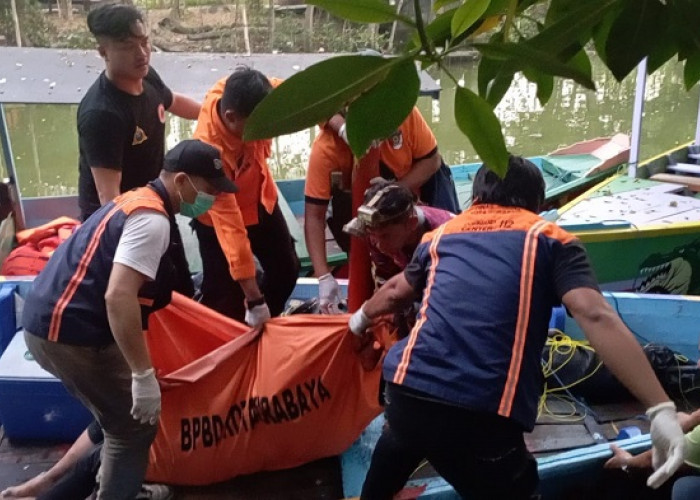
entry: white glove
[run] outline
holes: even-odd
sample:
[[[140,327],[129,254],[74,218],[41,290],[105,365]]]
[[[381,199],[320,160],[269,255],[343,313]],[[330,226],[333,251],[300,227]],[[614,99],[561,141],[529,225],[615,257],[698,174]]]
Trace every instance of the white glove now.
[[[348,326],[352,333],[357,336],[361,336],[367,329],[372,323],[372,321],[364,312],[364,303],[363,306],[353,314],[350,318]]]
[[[349,145],[349,143],[347,135],[346,123],[343,123],[339,128],[337,134],[345,143]]]
[[[261,325],[271,318],[270,310],[267,304],[263,303],[246,310],[245,319],[246,324],[254,328]]]
[[[143,424],[148,423],[154,426],[157,422],[161,411],[161,394],[158,382],[156,378],[154,369],[152,368],[140,373],[132,373],[132,399],[133,403],[131,411],[133,418]]]
[[[318,279],[319,287],[319,303],[322,314],[340,314],[339,304],[341,299],[340,289],[338,284],[334,277],[329,272]]]
[[[678,421],[675,404],[671,401],[658,404],[648,409],[646,413],[651,422],[652,458],[652,464],[655,471],[647,480],[647,486],[656,489],[672,476],[679,467],[683,464],[685,456],[685,441],[684,434]]]

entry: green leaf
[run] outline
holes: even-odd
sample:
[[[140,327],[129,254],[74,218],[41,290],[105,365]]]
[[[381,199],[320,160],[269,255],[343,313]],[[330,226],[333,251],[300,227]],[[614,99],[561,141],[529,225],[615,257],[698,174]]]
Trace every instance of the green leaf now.
[[[593,26],[597,25],[609,10],[615,7],[619,0],[586,0],[575,3],[564,16],[527,41],[529,46],[542,51],[557,54],[564,48],[568,47],[573,42],[585,36]]]
[[[527,67],[523,72],[526,78],[537,85],[537,97],[541,105],[543,106],[550,100],[554,87],[554,76],[544,74]]]
[[[477,82],[479,95],[483,98],[493,107],[497,106],[509,89],[516,71],[510,63],[482,57],[478,67]]]
[[[607,59],[605,51],[607,40],[610,30],[618,15],[620,9],[610,9],[603,18],[602,21],[593,28],[592,36],[597,55],[607,66]]]
[[[382,0],[307,0],[307,4],[314,5],[324,9],[336,16],[349,21],[361,23],[387,23],[395,21],[400,21],[411,26],[415,26],[415,22],[408,17],[397,14],[395,7]]]
[[[457,37],[473,26],[476,21],[480,19],[487,9],[490,3],[490,0],[465,0],[464,4],[457,9],[452,20],[451,29],[453,38]]]
[[[444,46],[445,42],[451,38],[451,27],[452,19],[457,9],[452,9],[438,15],[432,22],[425,26],[425,32],[426,36],[432,43],[436,47]],[[419,34],[416,30],[406,46],[405,51],[409,52],[421,47],[421,42]]]
[[[579,50],[571,57],[567,61],[567,65],[583,74],[588,75],[589,78],[591,78],[592,72],[592,66],[590,60],[587,53],[584,49],[579,46]]]
[[[684,50],[686,54],[696,51],[700,51],[700,31],[697,26],[700,26],[700,9],[696,0],[675,0],[669,3],[671,21],[677,40]]]
[[[661,36],[656,45],[649,54],[647,58],[647,73],[652,74],[678,53],[678,46],[669,28],[666,36]]]
[[[511,62],[516,69],[522,69],[526,67],[530,67],[550,75],[558,76],[572,79],[587,88],[594,90],[595,85],[591,78],[590,69],[590,63],[588,67],[588,74],[568,64],[563,63],[552,57],[550,53],[545,53],[529,47],[523,43],[519,44],[509,43],[490,43],[488,44],[475,44],[475,47],[484,55],[492,59],[502,60]]]
[[[489,17],[496,15],[504,14],[507,9],[509,4],[509,0],[491,0],[489,5],[484,14],[484,18]]]
[[[394,133],[409,114],[416,102],[420,88],[420,79],[412,59],[408,58],[394,66],[384,80],[350,104],[346,118],[348,139],[353,153],[357,158],[363,156],[374,139],[384,139]]]
[[[489,82],[486,94],[486,101],[494,108],[499,104],[511,86],[516,71],[511,71],[507,68],[503,68],[496,77],[490,82]]]
[[[462,87],[457,87],[455,97],[455,117],[458,127],[469,139],[483,162],[493,171],[503,179],[507,171],[509,155],[505,143],[500,124],[489,104],[470,90]]]
[[[442,8],[453,4],[457,2],[459,0],[435,0],[434,4],[433,5],[433,11],[436,12]]]
[[[700,53],[697,52],[690,55],[687,59],[684,66],[684,80],[685,86],[687,91],[690,91],[693,86],[700,80]]]
[[[659,33],[663,31],[668,21],[668,9],[658,0],[633,0],[628,2],[613,24],[608,35],[605,49],[607,65],[617,80],[622,81],[653,49],[658,39]]]
[[[400,61],[396,59],[362,55],[335,56],[315,64],[287,79],[260,102],[246,122],[244,137],[247,141],[273,137],[290,133],[310,127],[327,119],[361,94],[383,80],[389,72],[392,66]]]

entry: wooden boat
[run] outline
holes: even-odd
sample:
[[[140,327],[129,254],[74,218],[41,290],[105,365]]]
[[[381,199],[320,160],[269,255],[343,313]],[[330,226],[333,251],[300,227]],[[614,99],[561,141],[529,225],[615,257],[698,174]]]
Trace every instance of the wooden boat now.
[[[648,423],[638,417],[644,410],[637,402],[628,404],[589,405],[592,412],[579,414],[567,420],[541,414],[534,432],[525,436],[528,447],[536,455],[541,483],[539,491],[544,499],[567,498],[568,493],[581,493],[592,486],[603,472],[603,464],[611,455],[610,444],[623,426],[636,426],[642,431],[641,435],[614,441],[618,445],[634,454],[649,448]],[[697,318],[700,313],[700,300],[696,297],[606,292],[605,296],[642,344],[653,342],[665,345],[692,360],[697,359]],[[379,417],[368,427],[360,438],[342,457],[344,489],[346,497],[358,495],[368,467],[372,449],[381,432],[383,418]],[[419,499],[443,500],[460,498],[446,482],[427,465],[413,475],[407,486],[415,492],[421,492]],[[582,333],[573,320],[561,310],[556,310],[552,323],[575,339],[583,339]]]
[[[599,281],[604,289],[679,294],[700,294],[700,200],[692,195],[696,192],[695,183],[700,184],[700,178],[687,176],[687,171],[695,167],[700,174],[700,165],[690,165],[684,168],[684,174],[679,176],[671,173],[675,166],[695,159],[688,157],[688,145],[664,153],[641,164],[638,169],[638,179],[619,175],[602,182],[558,210],[556,219],[559,224],[576,234],[585,245]]]
[[[617,133],[615,136],[598,138],[579,142],[569,146],[563,147],[543,156],[528,157],[541,170],[546,184],[545,200],[548,207],[559,207],[589,187],[614,174],[616,169],[628,161],[630,146],[629,136]],[[472,180],[482,163],[472,163],[451,167],[461,204],[466,208],[471,204]]]
[[[618,167],[626,162],[629,154],[629,139],[623,133],[609,138],[601,138],[580,142],[557,150],[549,154],[530,158],[542,171],[547,184],[546,198],[549,206],[557,207],[591,185],[614,173]],[[305,276],[313,271],[303,233],[304,201],[304,179],[276,180],[280,196],[280,206],[295,242],[296,249],[301,265],[300,275]],[[33,227],[47,222],[60,215],[78,217],[77,196],[58,196],[54,197],[26,197],[21,200],[23,217],[27,227]],[[481,163],[451,166],[461,204],[466,207],[471,203],[472,180]],[[181,224],[185,247],[193,273],[201,269],[196,241],[187,227],[188,219],[177,217]],[[343,264],[347,258],[328,235],[328,262],[333,266]]]
[[[634,425],[644,434],[614,442],[635,454],[649,448],[648,422],[638,418],[644,409],[636,402],[624,404],[604,405],[588,405],[597,418],[583,412],[572,412],[567,408],[557,410],[554,404],[548,413],[541,416],[534,432],[526,437],[527,444],[537,457],[541,482],[540,491],[545,499],[563,498],[567,492],[593,484],[602,472],[602,464],[611,454],[608,440],[617,437],[619,428]],[[205,487],[178,488],[178,498],[197,498],[204,493],[209,498],[350,498],[358,495],[370,462],[373,447],[381,432],[384,418],[378,416],[339,460],[325,459],[289,471],[264,472]],[[700,299],[692,297],[622,293],[606,293],[606,297],[641,343],[657,342],[693,360],[697,357],[697,318],[700,314]],[[15,465],[0,474],[0,487],[8,486],[30,477],[40,471],[42,466],[60,456],[58,449],[46,443],[30,446],[3,441],[0,434],[0,456]],[[436,474],[428,464],[423,464],[406,486],[415,498],[438,500],[459,498],[450,486]],[[553,311],[552,326],[560,329],[576,340],[583,336],[575,323],[560,307]],[[317,296],[317,279],[301,277],[292,297],[303,300]],[[20,293],[26,293],[31,283],[27,281],[14,282]],[[3,303],[0,312],[7,314],[7,303]],[[44,397],[37,393],[33,398]]]

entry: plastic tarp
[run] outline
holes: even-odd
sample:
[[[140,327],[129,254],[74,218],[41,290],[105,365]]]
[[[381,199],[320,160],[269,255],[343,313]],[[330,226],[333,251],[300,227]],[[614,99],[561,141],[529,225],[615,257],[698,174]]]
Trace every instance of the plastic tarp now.
[[[147,342],[162,388],[162,410],[157,437],[151,449],[147,480],[175,484],[199,485],[222,481],[243,474],[294,467],[309,461],[342,453],[381,410],[378,401],[380,365],[368,371],[363,368],[347,328],[348,316],[303,315],[275,318],[267,322],[263,330],[253,330],[175,293],[172,304],[150,316]]]

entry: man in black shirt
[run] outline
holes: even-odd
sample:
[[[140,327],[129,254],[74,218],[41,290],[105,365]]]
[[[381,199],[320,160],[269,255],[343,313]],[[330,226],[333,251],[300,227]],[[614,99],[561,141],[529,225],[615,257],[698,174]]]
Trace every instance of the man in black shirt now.
[[[131,5],[107,5],[91,10],[87,18],[88,28],[97,40],[99,53],[105,60],[105,69],[88,91],[79,106],[77,116],[80,154],[79,165],[79,204],[83,221],[101,206],[123,192],[144,185],[158,176],[164,158],[165,110],[187,119],[196,119],[201,105],[193,99],[171,91],[149,65],[151,49],[149,38],[142,13]]]

